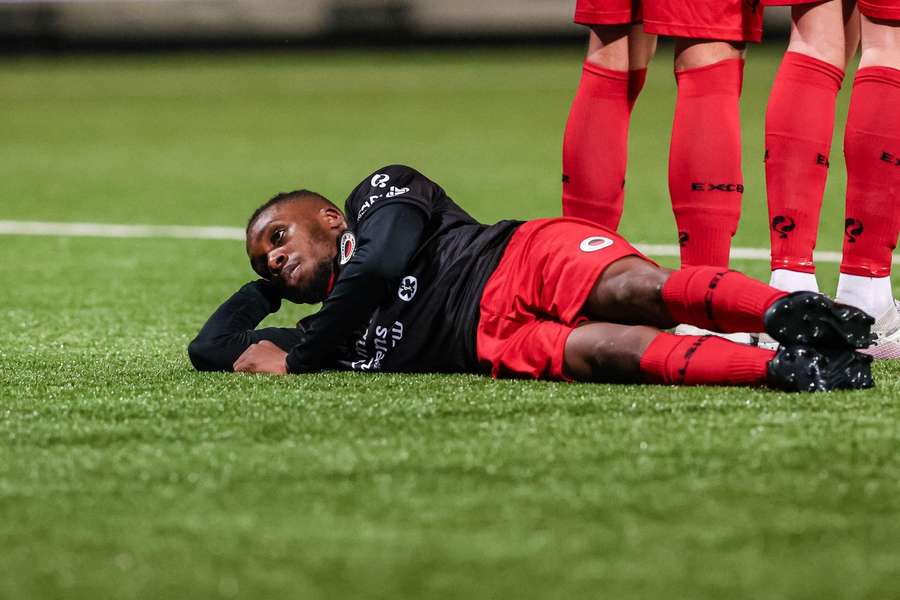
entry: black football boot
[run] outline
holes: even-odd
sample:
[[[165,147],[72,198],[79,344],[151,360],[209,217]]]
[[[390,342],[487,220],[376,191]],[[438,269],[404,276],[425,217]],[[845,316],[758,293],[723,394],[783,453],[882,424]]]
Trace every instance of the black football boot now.
[[[862,310],[848,305],[836,303],[824,295],[815,292],[799,291],[790,294],[776,301],[764,312],[763,319],[766,332],[783,346],[799,345],[820,348],[845,348],[858,349],[868,347],[874,339],[871,329],[874,319]]]
[[[768,364],[767,382],[770,387],[791,392],[811,392],[844,389],[862,389],[874,387],[871,369],[872,357],[844,348],[822,348],[818,349],[805,346],[794,345],[780,347],[775,356]]]

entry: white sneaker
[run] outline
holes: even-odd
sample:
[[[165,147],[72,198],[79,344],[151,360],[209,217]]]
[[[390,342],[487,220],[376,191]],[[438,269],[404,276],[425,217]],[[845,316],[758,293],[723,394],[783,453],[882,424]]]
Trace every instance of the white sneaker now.
[[[872,327],[872,332],[877,336],[873,344],[867,348],[860,350],[860,352],[867,354],[878,360],[900,359],[900,301],[895,299],[893,307],[876,319],[875,323]]]
[[[687,324],[679,324],[674,331],[674,335],[709,336],[715,336],[723,338],[733,342],[750,345],[754,342],[750,333],[739,332],[737,333],[724,333],[707,330]]]

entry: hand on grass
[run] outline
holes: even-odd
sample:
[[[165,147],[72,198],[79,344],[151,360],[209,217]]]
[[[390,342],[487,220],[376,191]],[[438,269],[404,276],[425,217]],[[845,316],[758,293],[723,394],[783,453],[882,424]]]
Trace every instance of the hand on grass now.
[[[286,374],[286,352],[270,341],[266,340],[249,346],[238,358],[233,365],[234,372],[281,374]]]

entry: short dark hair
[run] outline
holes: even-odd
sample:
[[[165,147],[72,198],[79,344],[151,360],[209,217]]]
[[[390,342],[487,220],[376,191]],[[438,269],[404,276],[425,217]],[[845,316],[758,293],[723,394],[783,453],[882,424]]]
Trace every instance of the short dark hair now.
[[[262,213],[273,206],[286,202],[303,201],[316,200],[336,208],[338,207],[325,197],[318,193],[307,189],[300,189],[292,191],[279,193],[274,196],[258,207],[251,215],[247,223],[245,231],[248,232],[255,221]]]

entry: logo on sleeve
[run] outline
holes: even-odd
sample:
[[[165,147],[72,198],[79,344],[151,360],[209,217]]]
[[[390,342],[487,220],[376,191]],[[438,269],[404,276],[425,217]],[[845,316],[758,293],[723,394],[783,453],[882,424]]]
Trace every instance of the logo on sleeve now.
[[[600,236],[593,236],[584,239],[580,244],[580,250],[587,253],[598,251],[613,245],[613,241],[609,238]]]
[[[392,185],[386,195],[386,198],[392,198],[409,192],[409,187],[398,188]]]
[[[391,179],[389,175],[383,173],[379,173],[374,175],[371,179],[370,183],[373,188],[386,188],[387,182]]]
[[[340,253],[339,264],[342,266],[348,263],[354,255],[356,246],[356,242],[354,234],[348,230],[341,235],[339,247],[340,249]]]
[[[403,279],[398,290],[398,297],[405,302],[411,301],[417,292],[417,279],[413,276],[410,275],[403,278]]]

